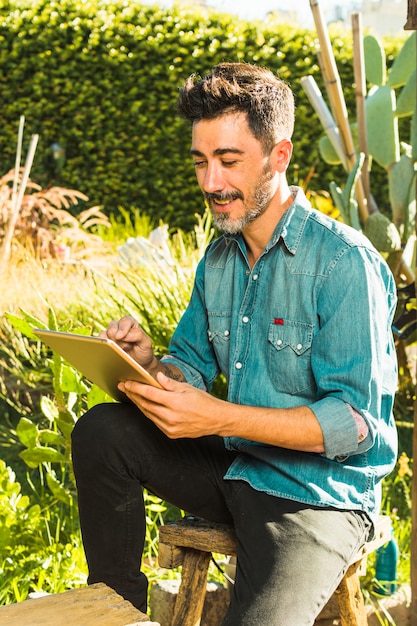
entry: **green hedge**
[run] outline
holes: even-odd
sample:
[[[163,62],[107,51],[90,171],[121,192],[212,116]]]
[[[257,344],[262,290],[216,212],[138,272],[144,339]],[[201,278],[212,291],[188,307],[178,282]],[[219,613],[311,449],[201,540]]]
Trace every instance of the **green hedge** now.
[[[188,126],[176,116],[175,103],[179,85],[191,73],[203,74],[219,61],[247,61],[268,66],[289,82],[296,94],[297,112],[294,155],[289,174],[290,181],[302,181],[313,166],[316,171],[309,188],[326,190],[331,179],[344,185],[345,175],[341,168],[329,168],[319,160],[317,145],[322,129],[300,85],[301,77],[310,73],[322,85],[317,59],[317,41],[314,33],[291,26],[269,22],[250,23],[218,12],[177,8],[163,9],[125,0],[11,0],[4,0],[0,9],[0,96],[2,123],[0,141],[1,175],[14,166],[19,116],[25,114],[25,150],[31,133],[39,133],[40,138],[31,177],[43,186],[55,184],[77,189],[90,197],[90,205],[102,205],[107,214],[116,212],[118,207],[136,207],[175,226],[187,227],[194,223],[193,213],[202,211],[203,205],[188,152],[190,134]],[[332,40],[348,107],[354,117],[353,73],[350,34],[339,32]],[[55,141],[65,147],[66,158],[61,172],[51,157],[50,147]]]

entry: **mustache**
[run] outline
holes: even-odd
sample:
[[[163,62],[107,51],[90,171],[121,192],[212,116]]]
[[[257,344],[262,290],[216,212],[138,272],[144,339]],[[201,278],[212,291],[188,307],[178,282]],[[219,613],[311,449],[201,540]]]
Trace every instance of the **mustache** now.
[[[211,200],[216,202],[217,201],[223,202],[237,200],[235,199],[243,200],[243,194],[238,191],[227,193],[215,193],[205,192],[204,196],[207,202]]]

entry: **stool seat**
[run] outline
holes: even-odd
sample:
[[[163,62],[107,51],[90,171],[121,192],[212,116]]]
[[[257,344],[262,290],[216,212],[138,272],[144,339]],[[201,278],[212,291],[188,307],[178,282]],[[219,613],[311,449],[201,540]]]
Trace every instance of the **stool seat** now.
[[[193,517],[186,517],[159,527],[159,549],[158,560],[161,567],[174,568],[182,565],[181,583],[176,602],[173,618],[170,626],[199,626],[205,597],[208,569],[212,553],[236,556],[236,539],[233,527]],[[375,536],[353,558],[345,575],[336,591],[336,597],[340,612],[341,626],[367,626],[367,619],[359,579],[366,571],[366,556],[390,540],[392,529],[391,519],[387,516],[378,516],[375,526]]]

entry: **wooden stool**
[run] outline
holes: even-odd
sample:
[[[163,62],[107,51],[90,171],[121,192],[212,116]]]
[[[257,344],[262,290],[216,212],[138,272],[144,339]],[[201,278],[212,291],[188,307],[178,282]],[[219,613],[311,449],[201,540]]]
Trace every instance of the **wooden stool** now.
[[[22,626],[26,624],[32,626],[66,626],[70,624],[78,626],[140,626],[160,626],[155,622],[151,622],[149,617],[135,608],[131,603],[125,600],[114,591],[101,582],[87,587],[69,590],[61,593],[48,595],[35,599],[30,599],[18,603],[0,607],[0,625],[5,626]]]
[[[161,567],[174,568],[182,565],[181,582],[176,602],[171,626],[199,626],[205,597],[208,570],[212,553],[236,556],[236,541],[233,527],[190,517],[159,527],[159,563]],[[366,571],[366,556],[391,540],[391,518],[382,515],[377,520],[374,539],[368,543],[356,554],[349,567],[336,592],[342,626],[367,626],[367,619],[359,579]]]

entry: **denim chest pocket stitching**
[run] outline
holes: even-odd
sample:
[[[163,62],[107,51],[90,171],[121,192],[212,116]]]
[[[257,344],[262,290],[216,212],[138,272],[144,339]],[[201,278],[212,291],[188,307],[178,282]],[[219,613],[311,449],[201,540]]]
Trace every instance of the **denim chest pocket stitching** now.
[[[228,342],[230,339],[230,334],[231,314],[210,315],[209,313],[208,320],[209,325],[208,332],[208,338],[210,342],[220,339]]]
[[[313,326],[308,324],[286,320],[282,320],[283,323],[279,324],[271,323],[269,330],[269,334],[268,338],[271,345],[278,351],[280,351],[288,347],[292,349],[295,354],[301,355],[311,348],[313,333]]]
[[[215,353],[220,368],[223,372],[227,371],[229,363],[230,334],[231,314],[209,315],[208,318],[209,327],[207,333],[208,339],[212,346]]]
[[[217,339],[221,339],[228,342],[230,338],[230,332],[228,329],[220,330],[213,331],[209,329],[208,332],[208,338],[211,343]]]

